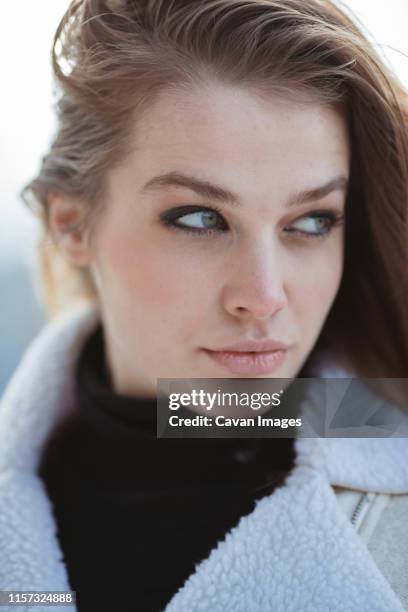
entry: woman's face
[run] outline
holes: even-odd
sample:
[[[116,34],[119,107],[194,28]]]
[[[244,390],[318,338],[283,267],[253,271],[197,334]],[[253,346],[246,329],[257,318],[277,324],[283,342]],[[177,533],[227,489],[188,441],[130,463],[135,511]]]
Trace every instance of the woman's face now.
[[[108,175],[107,205],[95,229],[89,263],[100,293],[108,359],[115,389],[119,394],[155,396],[157,378],[291,378],[297,375],[317,340],[339,288],[343,265],[343,217],[350,158],[347,126],[341,115],[332,108],[315,104],[300,104],[275,97],[261,98],[243,88],[215,85],[194,91],[162,94],[131,134],[134,146],[130,155]],[[275,355],[255,357],[217,352],[247,340],[282,342],[288,349]]]

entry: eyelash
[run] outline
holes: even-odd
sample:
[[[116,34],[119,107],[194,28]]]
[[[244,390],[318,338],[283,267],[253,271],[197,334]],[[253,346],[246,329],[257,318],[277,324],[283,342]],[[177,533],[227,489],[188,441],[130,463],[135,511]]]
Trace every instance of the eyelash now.
[[[200,229],[178,224],[175,222],[180,218],[186,215],[202,212],[207,212],[216,213],[221,218],[226,225],[221,212],[216,206],[211,207],[213,208],[188,205],[174,208],[165,212],[160,215],[160,219],[167,228],[178,230],[200,236],[206,236],[221,232],[227,232],[228,226],[224,229],[214,228]],[[329,224],[327,229],[320,233],[315,233],[294,229],[287,230],[287,233],[294,233],[302,239],[323,239],[329,235],[335,227],[341,225],[345,216],[329,210],[317,210],[306,215],[297,220],[312,218],[323,218],[327,220]]]

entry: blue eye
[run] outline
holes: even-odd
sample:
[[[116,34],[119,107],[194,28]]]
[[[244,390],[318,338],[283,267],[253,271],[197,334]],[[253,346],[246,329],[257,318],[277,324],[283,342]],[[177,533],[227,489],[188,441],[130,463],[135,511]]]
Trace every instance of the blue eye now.
[[[290,227],[284,229],[288,233],[294,233],[307,239],[312,238],[323,238],[329,234],[335,226],[341,225],[345,216],[332,211],[316,211],[303,217],[297,221]],[[299,223],[301,227],[299,228]]]
[[[202,208],[195,206],[180,206],[172,209],[161,214],[160,217],[163,223],[170,227],[197,234],[209,234],[215,232],[224,231],[228,230],[228,226],[220,212],[214,208]]]
[[[186,226],[190,227],[194,227],[198,229],[209,229],[213,229],[217,227],[217,215],[214,211],[206,210],[201,211],[184,215],[178,218],[178,222]],[[197,226],[201,220],[203,227],[197,228]]]
[[[229,231],[229,228],[224,218],[220,212],[216,207],[209,208],[190,205],[185,205],[170,209],[161,214],[160,218],[164,225],[172,229],[191,233],[199,236],[212,234]],[[334,227],[343,223],[344,215],[328,210],[315,211],[297,220],[290,226],[284,228],[284,232],[290,234],[294,234],[296,238],[303,239],[319,239],[329,235]]]

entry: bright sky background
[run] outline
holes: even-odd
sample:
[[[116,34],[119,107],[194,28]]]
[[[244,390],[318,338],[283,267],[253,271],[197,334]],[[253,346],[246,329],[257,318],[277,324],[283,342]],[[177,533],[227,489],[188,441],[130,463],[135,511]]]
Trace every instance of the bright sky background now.
[[[18,199],[18,190],[36,172],[41,155],[45,152],[55,127],[52,108],[52,90],[49,52],[53,33],[68,4],[68,0],[21,0],[17,2],[6,2],[2,8],[0,24],[0,59],[2,92],[0,100],[0,166],[2,170],[2,179],[0,185],[0,236],[1,260],[10,257],[26,257],[35,241],[37,222]],[[375,0],[346,0],[346,4],[357,14],[383,50],[389,62],[408,88],[408,0],[389,0],[382,2]]]

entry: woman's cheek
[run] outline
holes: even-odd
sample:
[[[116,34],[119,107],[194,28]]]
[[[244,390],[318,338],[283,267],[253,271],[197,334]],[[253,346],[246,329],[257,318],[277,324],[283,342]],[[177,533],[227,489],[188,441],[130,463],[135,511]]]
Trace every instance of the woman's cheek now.
[[[180,304],[182,300],[188,297],[194,277],[194,268],[187,263],[185,258],[178,257],[153,245],[147,239],[143,244],[127,243],[118,245],[119,254],[113,258],[114,264],[111,271],[116,277],[120,276],[121,291],[128,295],[135,304],[142,303],[150,307],[156,308],[161,305],[169,308],[172,303]]]
[[[308,261],[305,257],[302,263],[299,263],[294,272],[292,267],[292,272],[290,280],[291,295],[296,305],[295,307],[299,317],[303,319],[307,316],[309,320],[321,320],[326,315],[334,300],[340,284],[342,273],[342,265],[341,250],[337,250],[323,251]]]
[[[316,296],[316,310],[320,309],[321,317],[325,319],[332,306],[338,292],[342,274],[342,266],[337,262],[333,262],[333,265],[331,269],[324,268],[320,273],[316,275],[317,281],[317,286],[315,294]]]

